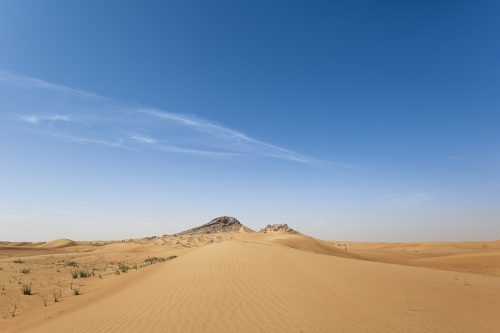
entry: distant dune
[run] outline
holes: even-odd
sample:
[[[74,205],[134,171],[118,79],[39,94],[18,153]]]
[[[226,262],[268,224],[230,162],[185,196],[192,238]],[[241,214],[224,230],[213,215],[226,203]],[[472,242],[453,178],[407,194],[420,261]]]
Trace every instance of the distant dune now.
[[[288,247],[304,251],[326,255],[342,257],[346,258],[363,259],[363,257],[336,247],[328,242],[320,240],[307,236],[291,234],[286,235],[275,235],[268,238],[272,242],[284,245]]]
[[[40,247],[51,248],[61,248],[79,245],[77,243],[69,239],[58,239],[39,245]]]
[[[343,242],[350,252],[357,254],[363,258],[368,260],[391,263],[414,266],[431,268],[461,272],[472,273],[495,276],[500,276],[500,241],[487,241],[485,242],[431,242],[409,243],[369,243]]]

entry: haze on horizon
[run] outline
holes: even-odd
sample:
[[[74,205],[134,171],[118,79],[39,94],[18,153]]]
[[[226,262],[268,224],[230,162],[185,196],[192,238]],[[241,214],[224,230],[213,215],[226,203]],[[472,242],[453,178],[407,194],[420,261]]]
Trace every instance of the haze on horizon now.
[[[320,238],[379,241],[450,240],[487,240],[500,238],[500,59],[498,3],[486,1],[397,2],[381,1],[295,3],[286,1],[239,3],[228,1],[203,2],[183,1],[116,4],[93,1],[1,1],[0,8],[0,219],[3,226],[0,240],[15,241],[49,240],[64,237],[78,240],[127,238],[175,233],[206,222],[219,215],[233,215],[250,228],[259,229],[269,223],[287,223],[295,229]]]

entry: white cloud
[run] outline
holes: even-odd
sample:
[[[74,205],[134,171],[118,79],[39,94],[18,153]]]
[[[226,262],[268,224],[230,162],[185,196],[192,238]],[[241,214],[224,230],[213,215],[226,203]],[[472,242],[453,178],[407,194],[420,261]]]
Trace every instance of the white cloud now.
[[[105,98],[93,93],[82,90],[70,88],[65,86],[54,84],[46,81],[31,77],[15,74],[4,70],[0,70],[0,82],[4,82],[8,84],[24,88],[44,89],[49,90],[57,91],[75,96],[97,98]]]
[[[131,139],[140,143],[147,144],[154,144],[158,142],[158,141],[150,137],[143,135],[131,135],[130,137]]]
[[[131,150],[138,150],[125,145],[123,140],[119,139],[113,141],[109,141],[101,139],[67,135],[55,132],[37,132],[37,133],[53,137],[66,142],[82,144],[82,145],[91,144],[95,144],[102,145],[110,147],[126,149]]]
[[[55,115],[18,115],[18,117],[21,121],[32,124],[38,124],[42,122],[49,121],[54,121],[68,122],[72,121],[69,116],[63,115],[53,114]]]
[[[228,157],[242,155],[238,153],[204,150],[187,148],[178,146],[168,145],[160,145],[156,147],[162,151],[176,153],[183,153],[187,154],[196,155],[216,157]]]
[[[322,161],[265,141],[257,139],[241,132],[202,118],[145,107],[140,107],[107,98],[82,90],[71,88],[30,77],[0,71],[0,82],[22,90],[20,95],[25,94],[43,105],[34,104],[27,108],[23,105],[14,111],[19,121],[37,126],[37,133],[47,134],[62,140],[84,144],[96,144],[136,150],[149,149],[172,153],[194,154],[204,156],[255,156],[268,157],[300,163],[333,167],[338,170],[360,170],[360,168],[343,163]],[[34,110],[49,110],[53,105],[59,108],[63,107],[67,114],[51,114],[34,112]],[[72,126],[60,126],[64,122],[71,122]],[[11,104],[18,103],[14,99]],[[30,93],[37,94],[30,97]],[[29,113],[25,113],[28,108]]]
[[[239,144],[241,149],[248,152],[253,151],[260,155],[268,156],[298,162],[312,164],[317,164],[321,161],[294,152],[290,150],[255,139],[243,133],[223,126],[210,121],[187,115],[184,115],[152,109],[139,109],[136,111],[156,117],[165,121],[176,123],[183,126],[189,127],[195,130],[209,134],[220,139],[228,140],[233,143]]]

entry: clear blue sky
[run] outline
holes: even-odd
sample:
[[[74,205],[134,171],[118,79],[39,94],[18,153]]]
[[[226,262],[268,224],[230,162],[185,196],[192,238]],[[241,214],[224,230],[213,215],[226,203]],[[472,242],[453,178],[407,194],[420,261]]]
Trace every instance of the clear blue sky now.
[[[303,232],[326,239],[383,240],[453,240],[500,239],[500,3],[496,1],[140,1],[11,1],[0,1],[0,219],[2,240],[43,240],[65,237],[76,239],[112,239],[172,233],[197,225],[219,215],[233,215],[255,230],[269,223],[287,223]]]

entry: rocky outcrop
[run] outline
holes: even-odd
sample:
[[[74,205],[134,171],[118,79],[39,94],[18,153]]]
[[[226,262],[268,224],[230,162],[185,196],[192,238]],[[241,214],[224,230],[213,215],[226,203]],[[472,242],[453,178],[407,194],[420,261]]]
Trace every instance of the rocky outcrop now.
[[[176,234],[176,236],[184,235],[197,234],[208,234],[222,232],[235,232],[239,231],[242,226],[243,226],[236,218],[227,216],[223,216],[214,219],[207,223],[197,227],[181,232]]]
[[[295,234],[300,234],[299,232],[287,226],[289,225],[286,224],[271,224],[273,225],[268,225],[259,232],[263,233],[282,232],[286,233]]]

